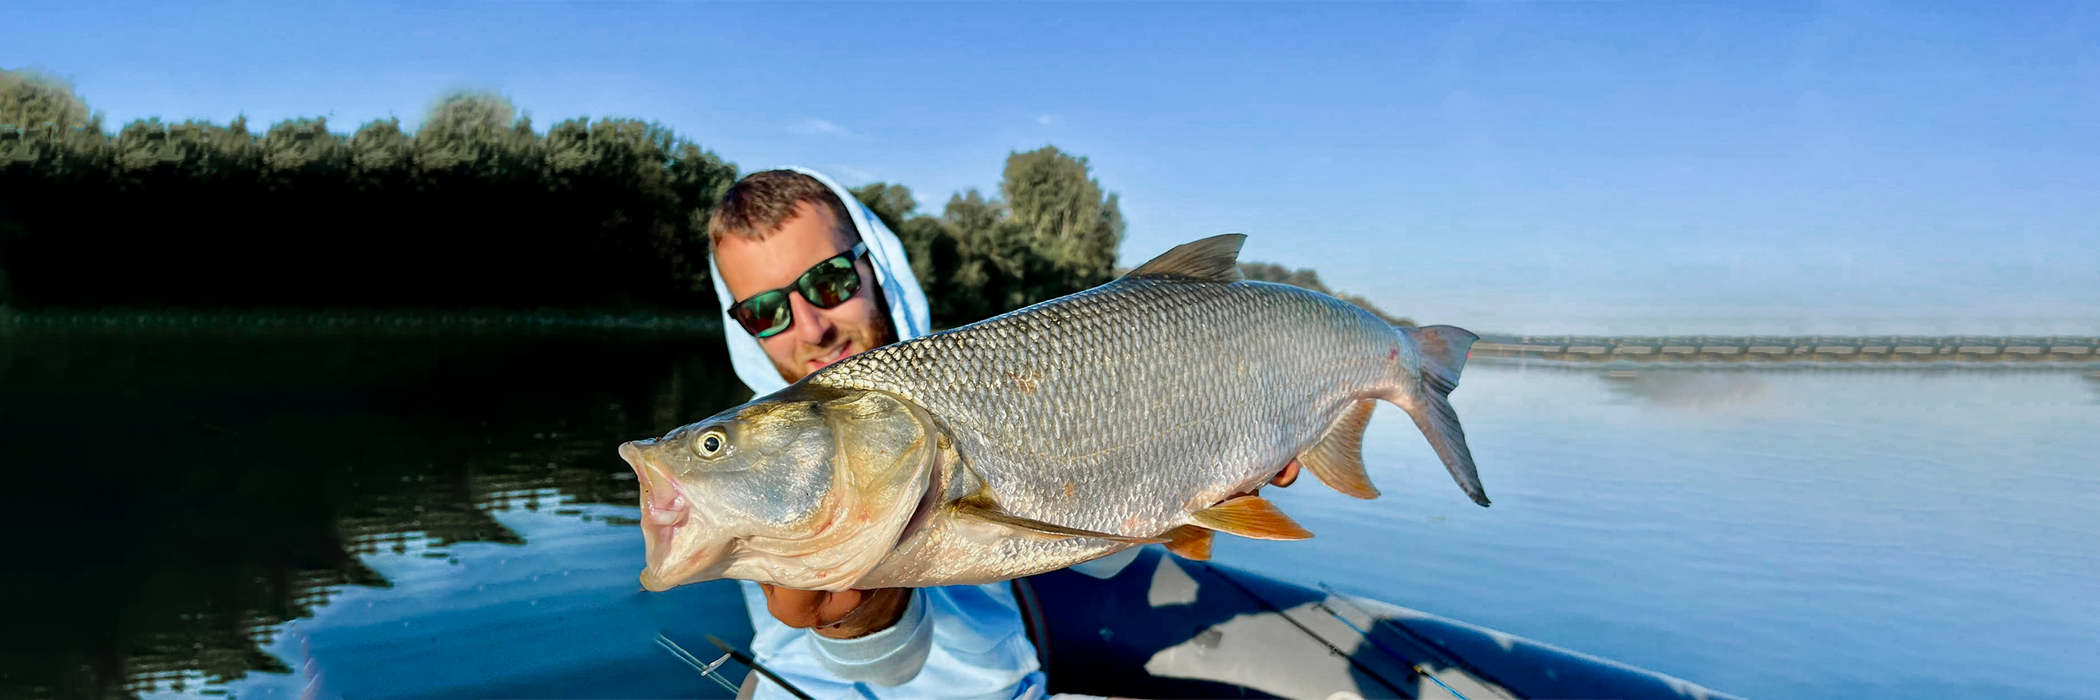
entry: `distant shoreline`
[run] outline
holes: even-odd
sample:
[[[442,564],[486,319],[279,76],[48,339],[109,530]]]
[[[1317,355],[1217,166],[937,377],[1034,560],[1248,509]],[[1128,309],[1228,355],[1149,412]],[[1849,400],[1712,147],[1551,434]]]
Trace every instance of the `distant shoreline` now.
[[[123,331],[146,332],[260,333],[453,332],[582,331],[627,331],[719,334],[723,328],[720,315],[683,315],[578,311],[432,310],[356,311],[344,310],[276,310],[206,311],[158,310],[24,311],[0,308],[0,336],[12,333]]]
[[[1483,332],[1469,355],[1476,362],[1608,369],[1657,366],[1743,369],[1768,366],[1897,367],[1983,366],[2048,368],[2100,366],[2100,337],[1952,336],[1639,336],[1515,335]],[[127,333],[232,335],[447,334],[596,332],[716,335],[723,331],[721,316],[580,311],[432,310],[357,311],[349,310],[282,310],[200,311],[116,309],[92,311],[21,311],[0,307],[0,335]]]
[[[1702,368],[1746,368],[1784,366],[1908,368],[1983,367],[2078,368],[2100,366],[2100,337],[2072,336],[1798,336],[1726,335],[1610,337],[1483,334],[1470,353],[1474,361],[1611,369],[1660,366]]]

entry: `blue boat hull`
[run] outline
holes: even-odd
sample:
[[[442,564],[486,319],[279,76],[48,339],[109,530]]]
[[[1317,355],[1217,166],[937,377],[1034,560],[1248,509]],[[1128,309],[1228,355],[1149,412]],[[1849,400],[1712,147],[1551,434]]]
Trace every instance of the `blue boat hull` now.
[[[1025,579],[1015,585],[1054,692],[1141,698],[1464,698],[1717,699],[1734,697],[1664,675],[1373,600],[1303,587],[1218,565],[1181,559],[1148,546],[1128,565],[1105,580],[1067,569]]]

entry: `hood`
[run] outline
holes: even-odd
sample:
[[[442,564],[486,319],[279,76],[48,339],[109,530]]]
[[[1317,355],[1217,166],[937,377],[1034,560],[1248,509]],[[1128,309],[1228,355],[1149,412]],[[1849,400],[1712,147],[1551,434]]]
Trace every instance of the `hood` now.
[[[827,176],[807,168],[789,167],[822,183],[842,201],[861,240],[867,244],[871,265],[888,307],[891,321],[900,342],[926,335],[930,327],[927,301],[916,280],[901,240],[883,224],[877,216],[846,189]],[[708,271],[719,302],[725,340],[735,373],[757,396],[764,396],[787,386],[758,342],[729,315],[728,308],[733,301],[710,254]]]

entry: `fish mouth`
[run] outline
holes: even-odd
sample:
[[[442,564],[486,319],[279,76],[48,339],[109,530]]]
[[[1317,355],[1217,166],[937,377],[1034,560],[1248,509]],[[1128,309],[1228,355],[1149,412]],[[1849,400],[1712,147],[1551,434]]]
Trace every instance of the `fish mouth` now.
[[[641,576],[644,587],[657,593],[682,584],[721,558],[720,552],[699,551],[684,553],[678,551],[680,542],[698,540],[698,532],[687,532],[702,525],[693,516],[691,499],[679,481],[664,467],[648,457],[642,448],[647,446],[638,441],[622,444],[618,452],[635,471],[640,488],[641,528],[644,534],[646,567]]]

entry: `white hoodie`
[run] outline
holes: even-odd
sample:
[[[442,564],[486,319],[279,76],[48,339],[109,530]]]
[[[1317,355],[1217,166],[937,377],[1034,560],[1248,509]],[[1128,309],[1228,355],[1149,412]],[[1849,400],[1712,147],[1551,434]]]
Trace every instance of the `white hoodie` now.
[[[1034,648],[1026,636],[1012,589],[1006,583],[916,589],[900,623],[870,636],[838,641],[782,624],[770,615],[758,584],[741,582],[755,633],[751,649],[759,662],[815,698],[979,698],[1005,700],[1030,700],[1045,696],[1045,682]],[[868,246],[870,260],[900,342],[925,335],[929,329],[928,306],[899,238],[848,191],[822,174],[802,168],[790,168],[819,180],[844,202],[857,233]],[[723,308],[724,333],[736,375],[759,396],[788,386],[757,341],[728,315],[731,298],[711,257],[709,262],[714,288]],[[755,698],[792,698],[774,683],[760,679]]]

